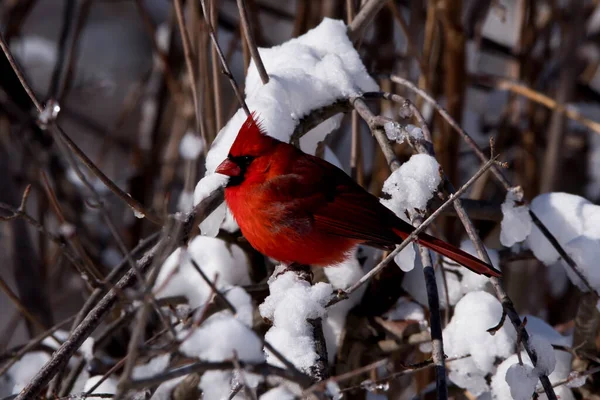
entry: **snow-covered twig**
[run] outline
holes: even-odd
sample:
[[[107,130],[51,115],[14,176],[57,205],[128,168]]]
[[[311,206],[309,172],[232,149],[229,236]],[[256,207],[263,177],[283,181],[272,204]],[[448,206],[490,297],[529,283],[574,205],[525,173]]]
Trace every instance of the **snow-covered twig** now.
[[[492,159],[479,169],[480,170],[454,194],[450,196],[444,204],[434,212],[399,245],[383,260],[379,264],[366,274],[358,281],[347,290],[338,294],[338,297],[332,300],[329,305],[332,305],[338,302],[352,293],[369,280],[382,269],[391,262],[395,255],[411,243],[422,232],[442,213],[444,209],[450,206],[453,202],[458,201],[460,196],[485,172],[497,161]]]
[[[486,162],[488,158],[477,144],[471,137],[450,115],[437,101],[426,92],[418,87],[407,79],[391,74],[390,78],[393,82],[397,83],[409,89],[417,94],[425,100],[439,112],[439,113],[448,123],[463,139],[468,146],[472,149],[474,153],[482,162]],[[529,210],[532,220],[552,245],[573,271],[576,274],[581,278],[585,285],[591,288],[591,286],[585,277],[581,276],[581,272],[577,265],[543,223],[533,211]],[[499,168],[495,167],[491,171],[497,179],[504,187],[508,191],[513,187]]]
[[[471,146],[482,161],[490,162],[473,140],[468,135],[433,98],[410,82],[402,78],[395,76],[391,76],[392,80],[414,90],[429,102],[446,118],[453,128],[457,129],[470,146]],[[478,256],[491,265],[491,261],[483,244],[477,233],[473,224],[461,204],[460,199],[454,203],[458,216],[474,246]],[[508,295],[504,289],[499,278],[492,277],[490,280],[496,292],[496,294],[516,330],[519,331],[522,325],[521,319]],[[534,365],[536,365],[537,359],[536,354],[529,341],[529,335],[523,327],[522,332],[523,345]],[[544,389],[546,394],[550,400],[556,400],[556,395],[553,390],[548,375],[540,374],[539,379]],[[504,183],[507,190],[510,186],[501,171],[497,166],[493,166],[492,170],[497,177]],[[446,178],[444,183],[451,197],[456,193],[451,183]]]

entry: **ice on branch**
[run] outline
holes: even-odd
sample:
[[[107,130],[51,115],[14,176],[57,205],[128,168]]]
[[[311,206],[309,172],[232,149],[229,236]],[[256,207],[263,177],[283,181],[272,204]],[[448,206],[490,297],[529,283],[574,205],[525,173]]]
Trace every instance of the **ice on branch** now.
[[[600,257],[600,206],[595,205],[584,198],[575,195],[564,193],[549,193],[537,196],[531,203],[531,208],[548,229],[573,259],[591,286],[597,290],[600,286],[600,270],[597,266],[597,261]],[[526,242],[536,257],[546,265],[551,265],[559,261],[560,256],[556,250],[543,234],[537,226],[533,226],[531,233]],[[588,291],[578,277],[565,262],[561,260],[569,278],[583,290]]]
[[[393,211],[402,219],[410,223],[405,213],[407,211],[412,213],[414,209],[421,210],[426,209],[427,203],[433,196],[441,181],[441,177],[439,171],[439,165],[433,157],[423,154],[418,154],[413,156],[399,168],[390,175],[383,185],[383,191],[388,197],[381,200],[384,205]],[[404,271],[409,271],[413,269],[415,262],[415,255],[414,246],[411,245],[402,250],[395,258],[396,264]]]
[[[515,187],[508,191],[504,202],[501,207],[503,214],[503,218],[501,224],[501,229],[500,240],[503,246],[510,247],[517,243],[523,242],[531,232],[532,226],[531,216],[529,214],[529,207],[523,204],[523,190],[519,187]]]
[[[306,320],[320,318],[326,315],[325,305],[331,297],[333,290],[332,285],[321,282],[311,286],[309,282],[301,279],[291,270],[269,280],[270,294],[259,307],[261,316],[271,321],[273,325],[265,335],[265,339],[286,358],[302,371],[308,372],[318,359],[314,344],[313,333],[313,327]],[[284,366],[273,354],[267,351],[267,361],[278,366]]]
[[[454,316],[443,332],[443,336],[446,354],[450,357],[469,355],[471,356],[448,364],[449,372],[449,378],[458,386],[469,390],[475,397],[491,390],[486,380],[487,375],[495,372],[495,362],[497,358],[506,358],[513,353],[517,334],[511,324],[506,323],[492,336],[487,330],[497,325],[502,315],[502,306],[497,299],[487,292],[480,291],[468,293],[457,303]]]
[[[248,263],[246,255],[240,247],[234,244],[229,244],[219,239],[197,235],[189,244],[187,250],[180,248],[171,254],[164,263],[160,271],[154,288],[157,298],[176,296],[186,296],[190,306],[194,308],[203,305],[211,294],[211,290],[209,286],[203,279],[190,260],[193,259],[202,271],[207,275],[209,280],[214,280],[217,275],[216,286],[221,289],[236,285],[245,285],[250,283],[248,272]]]

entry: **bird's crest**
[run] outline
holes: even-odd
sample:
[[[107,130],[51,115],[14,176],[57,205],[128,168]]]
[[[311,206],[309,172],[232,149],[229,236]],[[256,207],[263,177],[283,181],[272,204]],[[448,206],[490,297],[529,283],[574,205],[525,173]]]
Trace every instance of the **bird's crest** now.
[[[247,118],[243,125],[242,125],[234,142],[230,150],[230,154],[233,156],[257,156],[262,154],[270,148],[276,143],[276,139],[267,136],[258,115],[256,111],[253,111]]]

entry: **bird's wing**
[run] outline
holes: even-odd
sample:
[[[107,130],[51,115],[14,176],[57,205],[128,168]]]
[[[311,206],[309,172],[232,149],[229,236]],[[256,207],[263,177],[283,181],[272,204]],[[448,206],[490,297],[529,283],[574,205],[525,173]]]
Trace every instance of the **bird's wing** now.
[[[313,221],[313,228],[328,233],[370,243],[377,246],[387,248],[400,241],[397,235],[391,227],[397,228],[405,224],[407,230],[413,230],[412,226],[399,219],[395,214],[380,203],[378,198],[370,194],[361,187],[350,177],[341,170],[319,158],[303,154],[293,165],[293,169],[286,174],[280,175],[272,185],[279,192],[271,198],[285,198],[289,207],[294,207],[294,203],[303,212],[309,213]]]

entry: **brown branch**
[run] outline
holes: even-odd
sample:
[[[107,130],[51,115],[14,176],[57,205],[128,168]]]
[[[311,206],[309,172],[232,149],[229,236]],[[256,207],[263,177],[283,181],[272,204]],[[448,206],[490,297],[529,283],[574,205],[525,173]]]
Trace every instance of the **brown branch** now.
[[[66,144],[69,148],[89,170],[105,184],[107,188],[130,206],[137,214],[145,217],[150,221],[158,225],[162,224],[162,220],[149,211],[142,205],[121,189],[100,170],[72,140],[55,121],[56,115],[44,108],[37,99],[31,88],[25,79],[20,69],[17,65],[7,44],[0,34],[0,47],[4,53],[24,89],[32,101],[38,111],[41,125],[52,123],[52,130],[55,135]],[[42,121],[42,118],[50,115],[54,119]],[[49,102],[49,106],[56,107],[57,103]]]
[[[387,0],[368,0],[361,8],[348,27],[348,36],[353,43],[359,42],[366,28],[385,4]]]
[[[237,5],[239,10],[241,26],[248,45],[251,56],[254,62],[260,77],[263,84],[267,84],[269,81],[269,77],[267,73],[257,47],[253,31],[249,21],[248,12],[245,0],[237,0]]]
[[[196,134],[200,133],[201,136],[205,144],[203,147],[204,157],[207,154],[209,142],[203,120],[202,111],[199,102],[198,89],[195,70],[193,64],[193,52],[187,30],[181,6],[181,0],[174,0],[174,7],[180,33],[182,40],[184,51],[184,57],[191,83],[191,89],[194,108],[196,127]]]
[[[228,65],[224,55],[216,38],[214,28],[210,20],[209,14],[207,13],[206,0],[201,0],[202,9],[204,16],[214,48],[217,52],[221,65],[223,69],[222,71],[228,78],[240,105],[244,110],[247,116],[249,116],[250,112],[242,94]]]

